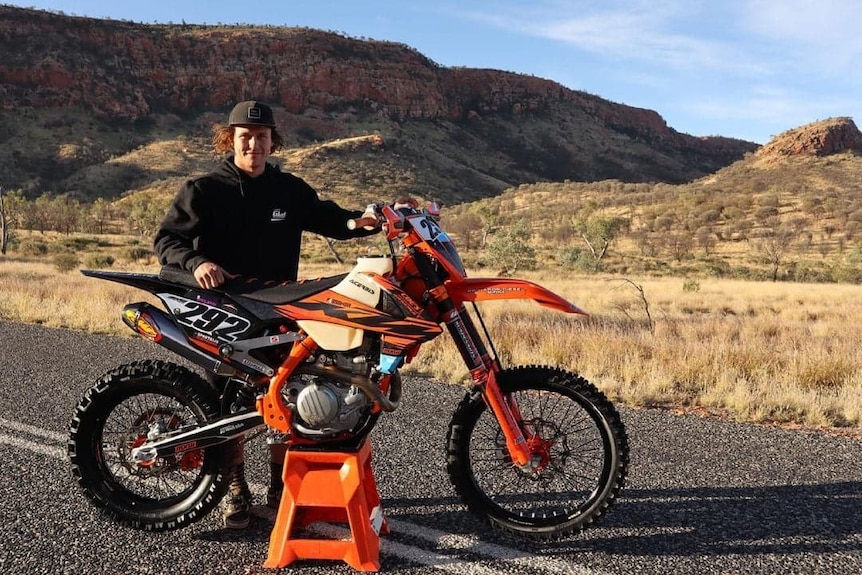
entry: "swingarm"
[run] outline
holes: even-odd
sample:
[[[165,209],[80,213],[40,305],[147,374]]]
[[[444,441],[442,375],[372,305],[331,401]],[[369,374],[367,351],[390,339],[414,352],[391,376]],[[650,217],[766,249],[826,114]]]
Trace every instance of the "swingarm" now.
[[[131,450],[131,454],[135,461],[144,465],[151,463],[158,457],[180,457],[186,452],[206,448],[226,442],[258,429],[264,426],[263,417],[256,411],[246,412],[218,419],[202,427],[194,427],[174,433],[167,437],[161,438],[163,431],[160,427],[160,422],[155,422],[150,425],[147,442]]]

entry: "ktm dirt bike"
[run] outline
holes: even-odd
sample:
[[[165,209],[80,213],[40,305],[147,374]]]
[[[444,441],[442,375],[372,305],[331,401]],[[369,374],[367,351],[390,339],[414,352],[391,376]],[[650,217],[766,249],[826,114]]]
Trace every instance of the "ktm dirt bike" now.
[[[461,501],[479,517],[508,532],[537,539],[554,539],[584,529],[604,514],[618,496],[626,476],[629,457],[626,431],[616,408],[596,387],[578,375],[559,368],[533,365],[504,367],[497,355],[476,301],[528,299],[564,313],[585,314],[581,309],[543,287],[524,280],[468,278],[457,250],[438,222],[439,211],[374,204],[358,224],[380,226],[389,244],[389,256],[361,257],[351,272],[333,277],[280,284],[235,280],[215,289],[201,289],[189,272],[168,267],[155,274],[83,270],[84,275],[134,286],[156,295],[165,309],[146,302],[131,303],[122,310],[123,321],[137,333],[202,368],[209,378],[171,361],[130,362],[105,374],[82,396],[71,422],[68,452],[76,479],[92,502],[118,523],[146,530],[166,530],[185,526],[209,514],[227,490],[226,453],[229,445],[259,430],[279,434],[291,449],[356,450],[383,413],[396,410],[403,392],[399,369],[414,358],[422,345],[448,329],[474,383],[453,412],[446,437],[447,472]]]

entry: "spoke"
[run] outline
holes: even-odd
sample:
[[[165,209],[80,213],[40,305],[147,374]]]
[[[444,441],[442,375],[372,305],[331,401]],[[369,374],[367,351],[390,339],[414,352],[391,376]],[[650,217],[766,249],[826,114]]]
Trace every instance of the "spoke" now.
[[[524,390],[511,394],[520,414],[526,430],[540,442],[546,442],[550,458],[546,468],[533,474],[519,470],[512,465],[499,425],[490,411],[485,411],[476,423],[470,445],[470,456],[474,477],[481,488],[495,503],[510,512],[518,515],[548,518],[571,513],[586,503],[591,493],[597,488],[603,464],[604,449],[601,436],[588,412],[573,398],[551,391]]]
[[[148,433],[152,424],[160,422],[170,432],[196,419],[191,409],[170,396],[149,393],[134,395],[119,403],[103,425],[101,448],[104,465],[116,482],[131,493],[153,499],[163,499],[176,496],[194,485],[199,474],[196,470],[184,471],[178,467],[179,462],[171,459],[157,461],[152,469],[141,466],[131,458],[132,442]]]

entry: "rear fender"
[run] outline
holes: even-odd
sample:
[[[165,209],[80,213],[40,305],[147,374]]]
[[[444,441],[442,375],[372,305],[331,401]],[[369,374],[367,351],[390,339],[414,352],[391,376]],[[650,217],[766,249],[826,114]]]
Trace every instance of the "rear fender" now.
[[[455,282],[446,282],[446,288],[450,296],[457,301],[480,301],[526,299],[531,299],[543,306],[563,312],[584,315],[588,314],[570,302],[546,288],[527,280],[500,278],[465,278]]]
[[[83,269],[81,273],[86,276],[127,285],[136,288],[155,294],[159,292],[166,292],[179,294],[187,291],[189,287],[180,285],[160,279],[158,275],[154,274]]]

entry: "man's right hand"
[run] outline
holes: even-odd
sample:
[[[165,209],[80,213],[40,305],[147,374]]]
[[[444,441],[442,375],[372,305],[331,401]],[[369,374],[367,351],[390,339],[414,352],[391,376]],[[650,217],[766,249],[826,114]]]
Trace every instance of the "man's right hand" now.
[[[199,285],[204,288],[211,289],[223,284],[226,280],[238,277],[234,274],[231,274],[213,262],[205,262],[197,267],[193,273]]]

